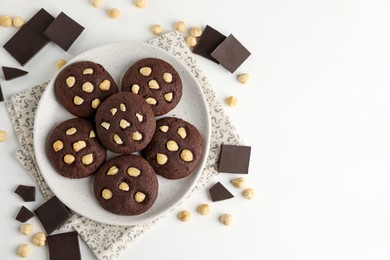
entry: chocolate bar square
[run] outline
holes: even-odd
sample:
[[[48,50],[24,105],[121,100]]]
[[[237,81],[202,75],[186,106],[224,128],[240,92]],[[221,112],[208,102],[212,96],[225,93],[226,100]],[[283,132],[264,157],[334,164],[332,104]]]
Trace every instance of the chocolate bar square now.
[[[236,173],[247,174],[249,169],[250,156],[251,150],[251,146],[228,145],[221,145],[221,150],[218,171],[226,173]]]
[[[77,232],[73,231],[71,232],[57,234],[48,236],[47,239],[49,251],[49,258],[57,260],[81,260],[81,256],[78,236]]]
[[[216,59],[211,56],[211,54],[226,38],[227,37],[213,28],[211,26],[207,25],[204,29],[201,36],[199,37],[198,42],[195,46],[193,50],[193,53],[197,54],[210,60],[217,63],[219,62]]]

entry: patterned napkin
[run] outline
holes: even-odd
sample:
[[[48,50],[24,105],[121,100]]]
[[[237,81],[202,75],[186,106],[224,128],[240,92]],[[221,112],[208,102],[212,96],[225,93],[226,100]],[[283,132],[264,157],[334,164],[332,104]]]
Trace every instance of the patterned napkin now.
[[[150,44],[159,47],[173,55],[184,65],[191,71],[198,81],[205,95],[209,108],[212,126],[210,149],[205,167],[198,181],[189,196],[202,187],[212,178],[218,174],[217,169],[217,163],[219,156],[219,148],[222,143],[235,144],[243,144],[243,142],[236,132],[224,110],[220,102],[216,97],[214,92],[204,73],[199,67],[192,53],[186,44],[182,34],[177,32],[170,32],[147,42]],[[142,235],[148,231],[162,219],[165,215],[157,217],[141,225],[127,226],[118,226],[99,223],[74,213],[73,217],[61,228],[68,229],[73,227],[96,255],[98,259],[116,259]],[[35,112],[41,96],[48,83],[47,82],[24,91],[13,96],[7,104],[7,108],[18,139],[20,143],[20,147],[16,153],[17,158],[40,188],[45,198],[48,199],[54,195],[47,185],[40,173],[35,159],[33,143],[33,133]]]

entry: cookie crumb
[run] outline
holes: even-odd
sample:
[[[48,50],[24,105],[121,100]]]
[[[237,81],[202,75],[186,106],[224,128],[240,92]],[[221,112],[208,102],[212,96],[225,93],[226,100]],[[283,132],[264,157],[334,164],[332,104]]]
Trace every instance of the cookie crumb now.
[[[189,210],[184,210],[180,212],[179,211],[178,218],[179,220],[183,222],[188,222],[190,220],[191,216],[191,212],[187,211]]]
[[[219,217],[219,221],[226,226],[230,226],[232,224],[233,220],[233,219],[232,215],[228,214],[224,214]]]

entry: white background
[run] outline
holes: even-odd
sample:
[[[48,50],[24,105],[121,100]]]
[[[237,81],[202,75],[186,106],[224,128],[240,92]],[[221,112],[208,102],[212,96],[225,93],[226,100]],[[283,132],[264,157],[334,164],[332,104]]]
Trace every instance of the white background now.
[[[195,212],[196,205],[209,201],[206,186],[155,227],[125,252],[121,259],[226,259],[264,259],[269,260],[300,259],[371,259],[382,260],[390,258],[390,191],[389,187],[390,129],[390,36],[390,1],[373,0],[242,0],[238,1],[206,0],[189,1],[179,0],[151,0],[148,9],[137,9],[130,0],[105,0],[103,9],[95,9],[85,0],[52,1],[48,0],[1,0],[0,14],[20,15],[27,19],[43,7],[55,17],[62,11],[87,28],[67,53],[53,43],[47,46],[23,68],[29,71],[28,76],[7,82],[0,76],[0,83],[7,101],[11,95],[47,80],[56,72],[56,60],[63,58],[68,59],[95,46],[120,41],[144,41],[154,37],[149,29],[152,24],[159,23],[168,31],[172,30],[175,21],[184,20],[190,27],[210,25],[226,35],[232,33],[253,55],[233,74],[215,64],[198,56],[199,65],[206,73],[220,100],[234,94],[240,102],[236,108],[225,107],[239,133],[252,148],[250,172],[245,178],[257,193],[257,199],[250,201],[243,199],[239,190],[230,185],[229,180],[236,176],[221,174],[211,182],[220,181],[236,195],[234,199],[212,204],[212,213],[208,216],[201,216]],[[30,240],[17,232],[19,223],[14,218],[22,203],[32,209],[44,201],[40,193],[36,203],[26,204],[13,192],[18,184],[34,184],[14,155],[18,146],[4,103],[0,103],[0,128],[9,132],[9,141],[0,144],[1,179],[0,184],[0,259],[16,259],[16,246]],[[0,66],[21,67],[5,50],[0,48]],[[234,215],[234,224],[228,228],[218,222],[218,216],[225,212]],[[191,210],[194,218],[188,223],[177,221],[176,214],[183,209]],[[33,246],[30,259],[49,259],[46,249]],[[16,28],[0,28],[0,42],[1,46],[16,32]],[[252,74],[252,82],[246,86],[239,84],[235,77],[240,71]],[[122,16],[115,21],[107,17],[106,11],[111,6],[121,10]],[[83,259],[95,259],[92,253],[80,238]],[[37,221],[32,220],[37,231],[42,229]]]

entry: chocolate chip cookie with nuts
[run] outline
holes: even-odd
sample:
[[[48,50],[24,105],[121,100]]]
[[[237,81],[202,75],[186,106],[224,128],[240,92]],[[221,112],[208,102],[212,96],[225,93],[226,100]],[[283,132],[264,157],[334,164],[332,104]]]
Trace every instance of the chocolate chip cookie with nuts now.
[[[120,215],[138,215],[143,213],[150,209],[156,200],[158,193],[158,179],[152,167],[143,157],[133,155],[121,155],[108,160],[98,171],[95,176],[93,186],[95,197],[101,206],[106,210],[112,213]]]
[[[204,151],[204,143],[203,138],[197,128],[188,122],[180,118],[172,117],[166,117],[157,120],[157,125],[155,133],[151,141],[146,148],[141,151],[141,152],[145,159],[149,161],[156,173],[168,179],[181,179],[191,174],[200,162]]]
[[[80,61],[68,65],[61,70],[55,80],[55,94],[59,102],[73,115],[86,119],[93,119],[97,109],[104,100],[113,94],[118,92],[118,87],[110,74],[102,65],[89,61]]]
[[[120,92],[111,96],[102,103],[97,112],[95,119],[97,135],[102,144],[109,150],[115,153],[122,154],[130,154],[142,150],[149,142],[153,136],[156,125],[156,121],[152,109],[142,97],[129,92]]]
[[[179,74],[172,65],[163,60],[155,58],[146,58],[138,61],[127,70],[122,79],[122,91],[128,91],[143,97],[151,107],[156,117],[157,116],[164,115],[176,107],[180,100],[182,95],[182,81]]]
[[[91,175],[105,162],[107,155],[107,150],[104,148],[96,137],[95,129],[94,125],[85,119],[77,118],[71,118],[57,125],[48,136],[46,144],[46,153],[51,163],[58,173],[68,178],[74,179],[87,177]]]

